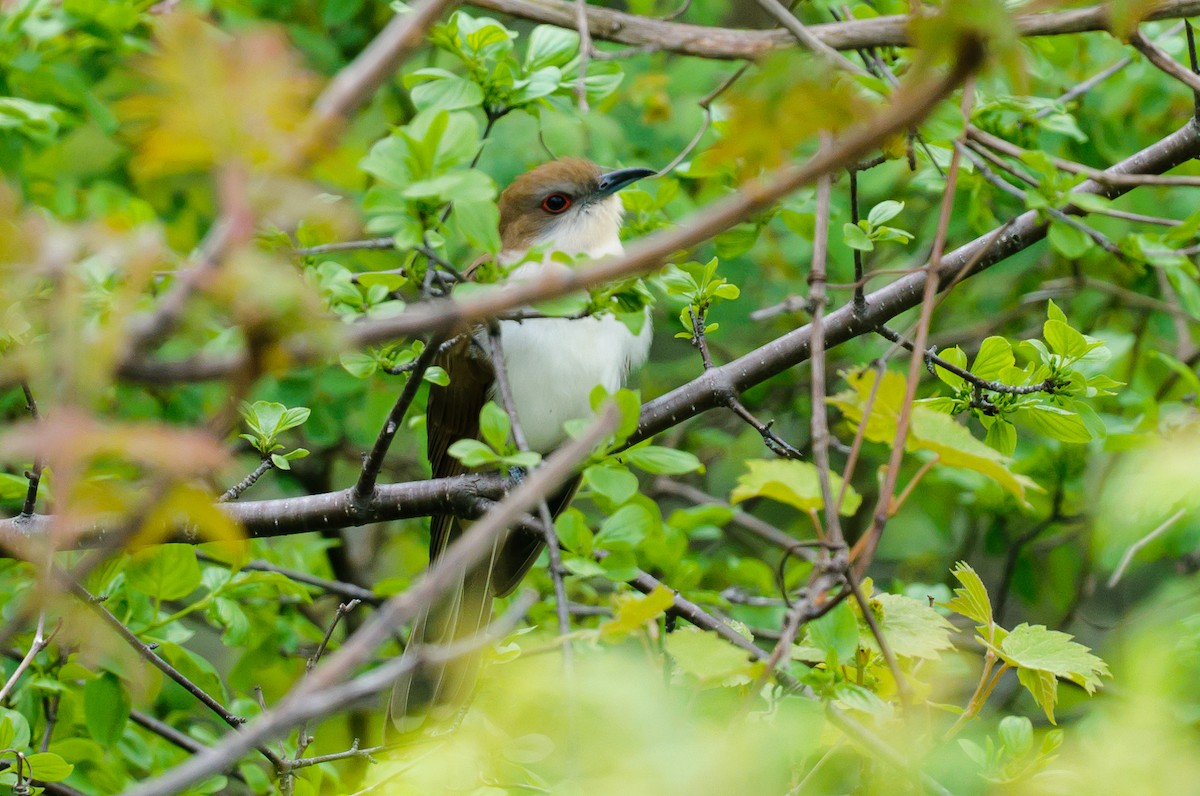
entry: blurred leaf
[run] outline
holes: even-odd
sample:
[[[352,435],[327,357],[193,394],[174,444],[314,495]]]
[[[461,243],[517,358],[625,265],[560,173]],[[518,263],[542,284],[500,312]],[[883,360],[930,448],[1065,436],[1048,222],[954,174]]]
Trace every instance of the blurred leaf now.
[[[649,594],[644,596],[630,594],[618,596],[616,602],[616,612],[613,618],[602,623],[599,628],[602,639],[609,642],[617,641],[642,628],[649,622],[661,615],[674,604],[674,594],[671,590],[660,585]]]
[[[811,463],[792,460],[773,459],[769,460],[747,460],[745,464],[749,471],[738,477],[738,485],[731,494],[731,502],[736,504],[754,497],[763,497],[787,504],[803,511],[814,511],[822,509],[824,505],[817,468]],[[851,516],[856,512],[861,502],[861,496],[852,487],[847,486],[844,500],[839,513],[845,516]],[[830,491],[836,496],[842,488],[842,480],[837,474],[829,473]]]

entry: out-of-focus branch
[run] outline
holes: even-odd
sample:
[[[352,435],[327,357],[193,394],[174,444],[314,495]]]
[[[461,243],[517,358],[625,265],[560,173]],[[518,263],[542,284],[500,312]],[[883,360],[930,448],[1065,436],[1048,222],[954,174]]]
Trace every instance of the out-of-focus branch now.
[[[261,716],[237,734],[227,736],[220,743],[158,777],[131,790],[128,796],[168,796],[232,764],[248,749],[306,720],[388,687],[407,667],[429,660],[422,652],[406,655],[348,683],[344,682],[399,627],[453,586],[465,571],[478,564],[508,532],[509,528],[532,506],[562,484],[594,447],[617,426],[618,412],[611,403],[589,428],[549,457],[503,500],[451,544],[410,589],[390,599],[313,672],[290,691],[268,714]],[[459,655],[467,650],[454,649],[449,651]]]
[[[757,30],[722,28],[666,21],[590,5],[587,9],[588,30],[592,38],[713,59],[756,59],[775,49],[795,47],[798,42],[787,30]],[[853,50],[884,46],[906,46],[910,44],[909,32],[910,16],[887,16],[806,26],[814,37],[835,50]],[[1016,16],[1014,24],[1021,36],[1038,36],[1109,30],[1109,5],[1101,4],[1081,9]],[[469,0],[472,6],[571,29],[577,28],[575,4],[566,0]],[[1155,5],[1142,19],[1149,20],[1187,17],[1200,14],[1200,3],[1195,0],[1172,0]]]

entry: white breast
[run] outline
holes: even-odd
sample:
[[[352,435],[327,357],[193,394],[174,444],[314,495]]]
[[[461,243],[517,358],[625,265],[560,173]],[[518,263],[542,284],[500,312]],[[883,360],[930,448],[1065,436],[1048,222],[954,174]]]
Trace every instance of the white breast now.
[[[646,322],[637,336],[612,315],[574,319],[551,318],[500,322],[502,347],[516,412],[530,448],[543,454],[555,448],[566,438],[563,422],[591,416],[590,394],[598,384],[611,393],[621,388],[631,370],[641,366],[648,356],[652,335],[648,307]],[[612,208],[605,207],[599,218],[582,219],[578,227],[559,231],[568,233],[569,241],[555,235],[555,249],[598,257],[623,253],[618,236],[620,205],[616,202]],[[535,279],[549,269],[567,267],[561,263],[544,261],[521,264],[509,277],[516,280]],[[519,258],[519,253],[508,253],[510,260]]]

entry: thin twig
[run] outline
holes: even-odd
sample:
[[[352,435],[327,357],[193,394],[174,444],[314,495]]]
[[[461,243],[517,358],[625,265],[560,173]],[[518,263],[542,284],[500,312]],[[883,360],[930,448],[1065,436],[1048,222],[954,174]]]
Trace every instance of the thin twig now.
[[[222,503],[236,500],[248,489],[255,484],[261,476],[274,467],[273,461],[269,457],[261,460],[258,466],[244,478],[226,491],[218,498],[218,502]]]
[[[9,695],[24,672],[31,664],[33,660],[50,642],[58,631],[62,624],[60,619],[53,632],[46,636],[45,631],[45,614],[43,610],[39,615],[33,640],[26,655],[21,659],[13,673],[0,688],[0,704]]]
[[[860,576],[864,573],[872,558],[880,537],[889,518],[889,509],[896,486],[905,450],[910,422],[935,300],[938,292],[938,280],[932,277],[939,270],[948,232],[962,149],[956,147],[953,153],[946,185],[943,194],[936,233],[927,271],[913,351],[910,360],[901,412],[897,420],[895,438],[870,528],[856,546],[860,553],[854,561],[854,573]],[[974,89],[973,81],[969,81],[963,92],[961,113],[964,119],[969,119]]]
[[[399,397],[388,415],[372,449],[364,458],[359,477],[354,488],[354,494],[361,501],[367,500],[374,492],[377,479],[387,452],[400,426],[422,383],[425,372],[439,354],[441,345],[444,340],[443,336],[434,336],[428,343],[418,358]]]
[[[31,517],[35,511],[41,477],[45,466],[44,458],[39,455],[34,458],[32,469],[26,473],[28,481],[28,488],[21,512],[21,517]],[[27,409],[35,423],[41,420],[37,403],[35,401],[28,383],[22,381],[21,385],[27,404]]]
[[[1115,587],[1121,579],[1126,569],[1138,552],[1167,531],[1187,513],[1186,508],[1181,508],[1165,520],[1156,528],[1132,544],[1122,557],[1116,569],[1106,584],[1110,589]]]

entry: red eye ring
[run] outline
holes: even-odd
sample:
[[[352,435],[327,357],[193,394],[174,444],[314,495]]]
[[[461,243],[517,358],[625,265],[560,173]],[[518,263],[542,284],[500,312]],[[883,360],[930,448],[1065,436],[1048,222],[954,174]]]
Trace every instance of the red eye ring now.
[[[545,211],[552,214],[560,214],[570,208],[572,201],[571,197],[563,193],[552,193],[544,198],[541,204],[541,208]]]

